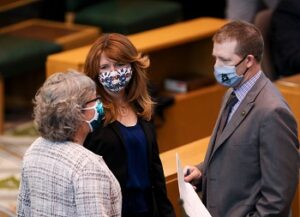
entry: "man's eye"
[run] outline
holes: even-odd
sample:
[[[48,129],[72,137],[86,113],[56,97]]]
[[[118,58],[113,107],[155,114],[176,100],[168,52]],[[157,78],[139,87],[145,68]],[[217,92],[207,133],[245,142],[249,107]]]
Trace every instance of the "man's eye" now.
[[[225,63],[230,61],[227,59],[220,58],[220,62],[221,61]]]

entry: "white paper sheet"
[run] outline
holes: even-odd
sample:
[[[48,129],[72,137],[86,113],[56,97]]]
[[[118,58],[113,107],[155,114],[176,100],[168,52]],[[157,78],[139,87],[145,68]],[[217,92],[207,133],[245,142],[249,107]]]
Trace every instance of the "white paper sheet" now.
[[[176,156],[177,174],[179,191],[180,197],[183,201],[183,207],[186,213],[189,217],[211,217],[210,213],[208,211],[195,191],[193,187],[190,183],[185,183],[184,178],[183,169],[181,163],[178,153],[176,153]]]

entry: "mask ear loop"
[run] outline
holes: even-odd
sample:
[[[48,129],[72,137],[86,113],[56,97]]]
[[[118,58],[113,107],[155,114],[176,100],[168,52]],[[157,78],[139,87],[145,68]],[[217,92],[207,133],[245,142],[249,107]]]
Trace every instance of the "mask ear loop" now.
[[[244,56],[235,66],[236,67],[242,63],[247,57],[248,55]],[[239,76],[244,77],[249,68],[245,68],[247,69],[242,73],[243,74]],[[236,86],[240,86],[243,82],[244,84],[243,80]],[[233,88],[236,89],[236,88],[237,87]]]
[[[248,55],[244,56],[235,66],[236,67],[242,63],[246,58]]]
[[[238,62],[235,66],[236,67],[242,63],[247,57],[249,55],[247,55],[243,57],[243,59]],[[246,69],[242,74],[242,76],[245,76],[246,72],[250,69],[247,67]]]
[[[246,72],[250,69],[249,68],[245,68],[247,69],[243,72],[245,73],[242,73],[242,76],[245,76]]]

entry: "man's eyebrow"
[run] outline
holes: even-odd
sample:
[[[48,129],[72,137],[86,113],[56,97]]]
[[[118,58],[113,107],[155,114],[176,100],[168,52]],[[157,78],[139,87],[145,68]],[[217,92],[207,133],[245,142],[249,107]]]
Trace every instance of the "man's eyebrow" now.
[[[225,61],[229,61],[231,59],[223,57],[219,57],[220,60]]]
[[[222,57],[212,54],[212,57],[216,59],[217,58],[223,61],[228,61],[231,59],[223,57]]]

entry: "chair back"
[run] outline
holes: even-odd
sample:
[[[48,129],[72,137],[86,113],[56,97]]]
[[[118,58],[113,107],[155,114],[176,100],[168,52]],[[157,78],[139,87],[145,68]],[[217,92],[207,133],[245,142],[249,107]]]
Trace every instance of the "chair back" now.
[[[262,69],[263,71],[269,79],[274,80],[275,78],[275,73],[274,66],[271,59],[270,48],[270,40],[269,36],[270,24],[273,10],[269,9],[265,9],[257,13],[254,20],[254,25],[261,31],[264,41],[265,46],[264,49],[264,53],[262,61]]]

